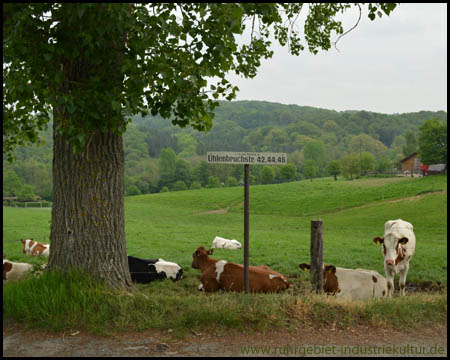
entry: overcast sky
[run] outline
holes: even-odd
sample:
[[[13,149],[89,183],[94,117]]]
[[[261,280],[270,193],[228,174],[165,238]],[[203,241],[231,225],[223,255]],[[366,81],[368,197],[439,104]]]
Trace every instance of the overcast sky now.
[[[291,55],[274,41],[273,49],[275,53],[271,59],[263,61],[257,76],[252,79],[245,79],[235,76],[228,77],[240,89],[235,100],[261,100],[286,104],[317,107],[339,111],[348,110],[364,110],[389,114],[430,110],[435,111],[442,110],[447,111],[447,4],[417,3],[405,3],[399,5],[390,15],[370,21],[367,15],[367,6],[364,7],[362,17],[358,27],[340,39],[337,45],[338,51],[333,47],[328,51],[322,51],[315,55],[311,54],[307,49],[298,56]],[[343,18],[344,32],[357,22],[359,11],[346,14]],[[334,34],[332,41],[337,40]]]

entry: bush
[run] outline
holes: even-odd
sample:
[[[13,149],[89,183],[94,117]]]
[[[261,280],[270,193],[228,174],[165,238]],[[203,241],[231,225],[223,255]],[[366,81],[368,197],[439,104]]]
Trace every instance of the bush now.
[[[129,196],[140,195],[141,193],[140,189],[135,185],[134,184],[127,187],[126,194],[126,196]]]
[[[229,176],[226,181],[225,186],[230,187],[238,186],[238,182],[235,177],[231,176]]]
[[[173,191],[178,191],[187,190],[188,188],[183,180],[179,180],[172,184],[171,189]]]
[[[209,176],[208,178],[208,182],[206,186],[206,188],[219,188],[220,186],[220,181],[217,177],[213,176]]]
[[[197,181],[195,181],[191,184],[190,189],[192,190],[197,189],[201,189],[202,187],[201,183]]]

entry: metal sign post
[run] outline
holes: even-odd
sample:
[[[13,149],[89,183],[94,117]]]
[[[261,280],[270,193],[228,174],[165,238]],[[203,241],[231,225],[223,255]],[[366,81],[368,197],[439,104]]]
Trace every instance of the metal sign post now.
[[[283,165],[287,164],[287,153],[264,153],[242,152],[207,152],[207,162],[215,164],[244,164],[244,290],[247,294],[249,290],[249,165]]]
[[[245,164],[244,167],[244,289],[245,293],[248,293],[249,287],[249,164]]]

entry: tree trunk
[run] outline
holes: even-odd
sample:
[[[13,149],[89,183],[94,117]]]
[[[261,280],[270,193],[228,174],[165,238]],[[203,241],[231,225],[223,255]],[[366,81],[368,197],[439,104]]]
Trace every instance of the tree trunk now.
[[[82,269],[112,287],[127,288],[133,287],[128,267],[126,248],[124,216],[124,156],[122,136],[111,132],[103,133],[97,132],[92,134],[81,154],[74,154],[72,145],[55,130],[59,119],[57,109],[54,109],[54,147],[53,170],[53,198],[51,232],[51,248],[48,268],[60,269],[64,271],[74,268]]]

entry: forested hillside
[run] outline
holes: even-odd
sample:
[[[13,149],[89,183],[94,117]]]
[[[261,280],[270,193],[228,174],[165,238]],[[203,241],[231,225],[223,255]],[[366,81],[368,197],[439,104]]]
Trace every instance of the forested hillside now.
[[[399,160],[417,150],[418,129],[427,119],[434,118],[447,123],[447,113],[443,111],[436,112],[426,111],[391,115],[362,111],[338,111],[295,105],[285,105],[260,101],[221,102],[215,113],[212,130],[205,134],[190,128],[182,129],[159,117],[147,117],[135,116],[124,135],[126,195],[204,187],[235,186],[239,184],[243,172],[241,166],[227,165],[207,165],[204,154],[208,151],[256,151],[287,152],[289,164],[284,166],[251,166],[251,182],[260,184],[290,181],[303,178],[341,174],[349,178],[373,171],[386,172],[399,167]],[[32,199],[35,194],[51,201],[52,181],[51,171],[53,142],[51,123],[42,135],[45,143],[38,146],[21,147],[16,149],[16,162],[9,163],[3,159],[3,196],[17,196],[22,199]]]

